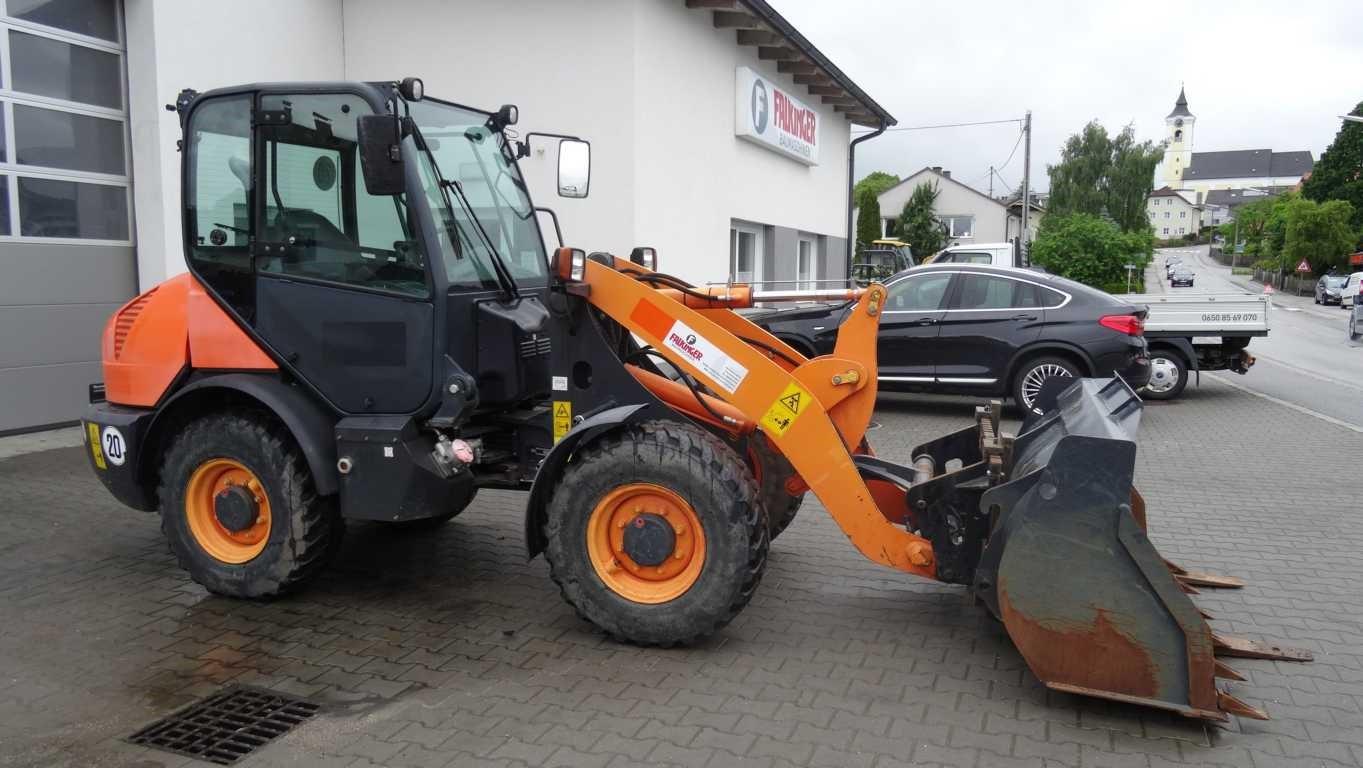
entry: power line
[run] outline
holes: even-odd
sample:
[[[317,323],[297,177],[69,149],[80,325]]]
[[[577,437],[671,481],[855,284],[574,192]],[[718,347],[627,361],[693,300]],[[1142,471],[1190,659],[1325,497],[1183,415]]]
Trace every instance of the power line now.
[[[984,121],[915,126],[895,126],[886,129],[886,132],[891,132],[966,127],[1012,123],[1023,123],[1022,119],[1015,118],[1013,119],[1005,119]],[[859,133],[872,133],[870,129],[862,131],[855,131]]]
[[[996,171],[1007,167],[1015,155],[1018,147],[1021,143],[1024,133],[1020,131],[1017,140],[1008,157],[1002,165],[994,167]]]

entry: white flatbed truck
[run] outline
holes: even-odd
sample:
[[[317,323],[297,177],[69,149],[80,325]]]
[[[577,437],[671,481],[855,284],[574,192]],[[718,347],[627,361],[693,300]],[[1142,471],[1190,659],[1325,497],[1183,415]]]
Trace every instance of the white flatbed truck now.
[[[1148,307],[1144,335],[1148,343],[1152,374],[1150,382],[1140,393],[1145,399],[1170,400],[1179,396],[1192,376],[1198,376],[1201,371],[1228,370],[1244,375],[1256,361],[1246,348],[1254,337],[1267,337],[1270,328],[1269,317],[1271,305],[1268,296],[1248,293],[1180,294],[1128,294],[1117,297],[1131,303]]]

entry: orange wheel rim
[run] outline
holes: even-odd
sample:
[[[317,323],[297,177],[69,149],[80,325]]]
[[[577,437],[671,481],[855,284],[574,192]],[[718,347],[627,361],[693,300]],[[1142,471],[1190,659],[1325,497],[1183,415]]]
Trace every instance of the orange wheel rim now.
[[[267,544],[272,524],[269,499],[262,484],[255,474],[235,460],[219,458],[206,461],[197,468],[189,479],[186,493],[185,510],[188,527],[195,541],[207,554],[224,563],[237,564],[248,562],[260,554]],[[250,493],[254,501],[257,512],[255,523],[239,531],[230,530],[222,524],[215,511],[216,496],[234,487],[240,487]]]
[[[658,604],[673,600],[687,592],[697,581],[704,566],[706,543],[701,521],[690,504],[678,494],[661,486],[645,483],[633,483],[616,488],[601,499],[593,510],[587,524],[588,553],[594,570],[609,589],[621,597],[637,603]],[[672,530],[672,549],[661,562],[644,564],[635,561],[626,550],[625,533],[629,526],[641,526],[640,518],[666,522]]]

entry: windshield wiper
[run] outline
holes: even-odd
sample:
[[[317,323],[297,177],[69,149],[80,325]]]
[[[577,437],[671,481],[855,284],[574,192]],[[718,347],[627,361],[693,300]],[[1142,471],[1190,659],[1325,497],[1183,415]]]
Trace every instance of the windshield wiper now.
[[[427,156],[431,164],[432,171],[435,175],[438,188],[446,205],[451,208],[449,190],[454,190],[454,196],[478,233],[487,248],[493,268],[504,291],[510,298],[519,298],[519,293],[516,283],[506,266],[504,261],[488,234],[477,217],[462,189],[457,183],[445,179],[433,154],[422,135],[419,126],[412,120],[412,126],[418,145]]]

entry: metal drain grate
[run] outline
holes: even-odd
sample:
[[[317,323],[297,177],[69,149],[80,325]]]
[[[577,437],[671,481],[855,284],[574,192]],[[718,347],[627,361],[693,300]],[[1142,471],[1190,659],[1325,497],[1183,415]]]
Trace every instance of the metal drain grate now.
[[[316,704],[263,689],[235,686],[224,690],[144,728],[127,739],[131,743],[184,755],[222,765],[231,765],[314,716],[320,707]]]

